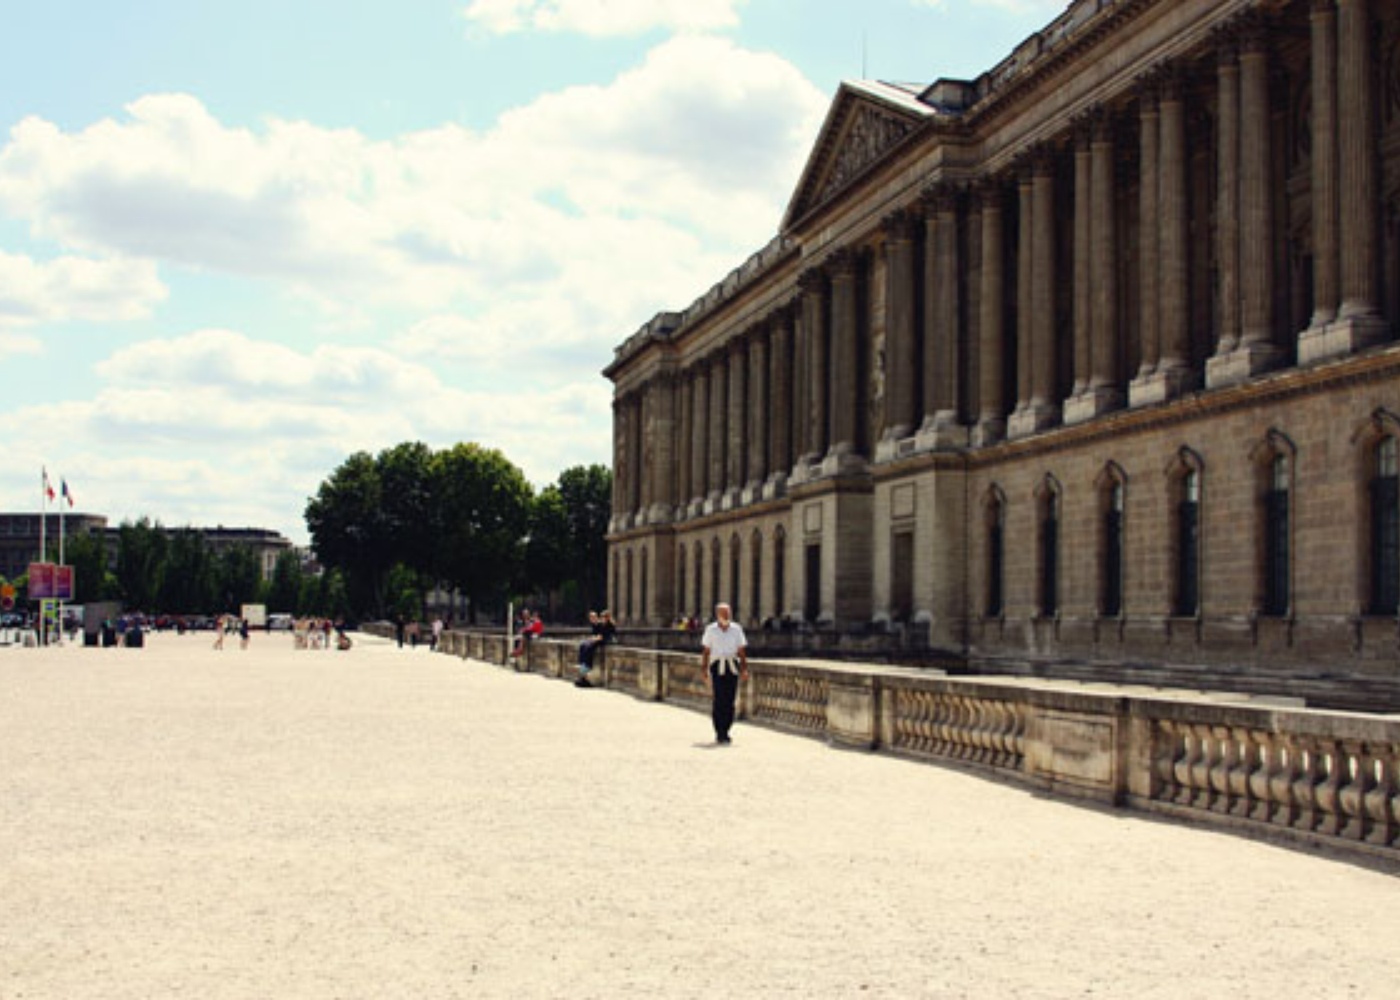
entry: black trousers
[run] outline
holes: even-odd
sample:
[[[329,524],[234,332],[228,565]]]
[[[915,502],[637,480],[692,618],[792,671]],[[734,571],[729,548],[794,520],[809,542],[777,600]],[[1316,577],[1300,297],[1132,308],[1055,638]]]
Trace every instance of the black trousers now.
[[[729,672],[721,673],[717,664],[711,664],[709,668],[712,684],[712,719],[717,738],[726,738],[734,721],[739,678],[737,674]]]

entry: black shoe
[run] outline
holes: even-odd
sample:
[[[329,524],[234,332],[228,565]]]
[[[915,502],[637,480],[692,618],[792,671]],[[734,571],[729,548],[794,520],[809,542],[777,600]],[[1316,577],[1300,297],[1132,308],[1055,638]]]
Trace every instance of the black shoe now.
[[[727,745],[732,742],[731,738],[727,735],[721,735],[717,737],[717,743],[723,745]]]
[[[591,688],[593,685],[585,677],[581,677],[574,682],[574,686],[581,688]]]

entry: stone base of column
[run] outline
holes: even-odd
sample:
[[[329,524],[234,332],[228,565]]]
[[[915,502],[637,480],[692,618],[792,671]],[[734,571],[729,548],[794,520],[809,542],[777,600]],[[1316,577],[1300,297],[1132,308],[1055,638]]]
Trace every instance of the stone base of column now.
[[[1058,426],[1061,418],[1060,406],[1041,403],[1027,405],[1018,409],[1011,414],[1008,426],[1008,438],[1013,440],[1031,435]]]
[[[1102,415],[1123,408],[1123,394],[1112,386],[1088,389],[1066,401],[1064,405],[1064,424],[1069,425],[1081,423]]]
[[[768,500],[779,498],[785,495],[786,491],[788,478],[786,474],[780,472],[772,474],[761,486],[761,499]]]
[[[712,491],[703,499],[702,513],[706,515],[715,513],[722,509],[721,505],[723,497],[719,491]]]
[[[899,436],[887,435],[877,443],[874,458],[875,463],[879,464],[894,461],[913,453],[915,449],[915,442],[910,429],[901,427]]]
[[[969,437],[970,446],[975,448],[988,447],[1005,440],[1007,431],[1005,419],[998,417],[994,418],[983,416],[971,430]]]
[[[1339,319],[1325,325],[1312,327],[1300,334],[1298,342],[1298,364],[1303,365],[1349,355],[1384,342],[1390,338],[1390,326],[1381,318],[1372,314]]]
[[[844,442],[834,445],[821,462],[819,473],[822,478],[828,478],[867,473],[869,464],[866,458],[858,453],[852,444]]]
[[[705,502],[703,498],[694,498],[687,503],[685,514],[686,518],[694,518],[702,516],[705,512]]]
[[[752,481],[744,486],[741,490],[739,496],[739,503],[743,506],[747,506],[762,499],[763,482],[761,481]]]
[[[667,504],[653,504],[646,512],[646,523],[650,525],[660,525],[670,523],[672,516],[673,509],[671,505]]]
[[[969,438],[969,429],[958,422],[956,414],[951,411],[941,411],[926,418],[915,435],[915,450],[921,452],[954,450],[967,447]]]
[[[1228,354],[1215,356],[1207,360],[1206,375],[1207,388],[1218,388],[1238,384],[1258,375],[1268,372],[1280,366],[1284,359],[1284,352],[1274,344],[1262,342],[1241,344]]]
[[[741,489],[738,487],[730,487],[724,491],[720,499],[719,509],[727,511],[734,509],[740,505],[741,501]]]
[[[1133,381],[1129,387],[1129,405],[1133,408],[1167,402],[1178,398],[1200,387],[1200,374],[1189,367],[1159,368],[1155,372]]]

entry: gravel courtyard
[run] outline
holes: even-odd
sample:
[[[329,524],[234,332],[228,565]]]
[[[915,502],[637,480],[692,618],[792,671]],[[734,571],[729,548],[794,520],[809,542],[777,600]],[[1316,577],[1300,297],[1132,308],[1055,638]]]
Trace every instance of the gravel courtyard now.
[[[1364,866],[1101,809],[1071,805],[936,766],[829,748],[815,741],[739,724],[732,748],[714,748],[704,715],[359,637],[353,651],[295,651],[286,637],[255,635],[250,649],[213,650],[206,636],[154,636],[145,650],[0,649],[0,999],[569,997],[1306,998],[1394,996],[1400,979],[1400,878]]]

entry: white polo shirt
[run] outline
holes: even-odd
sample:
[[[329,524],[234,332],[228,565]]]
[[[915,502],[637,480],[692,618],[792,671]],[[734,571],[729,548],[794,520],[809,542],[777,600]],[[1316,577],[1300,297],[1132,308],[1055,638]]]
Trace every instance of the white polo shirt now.
[[[746,639],[743,629],[737,622],[731,621],[727,628],[722,628],[718,622],[711,622],[705,629],[702,639],[702,646],[709,651],[710,661],[717,664],[720,672],[739,673],[739,652],[747,646]]]

